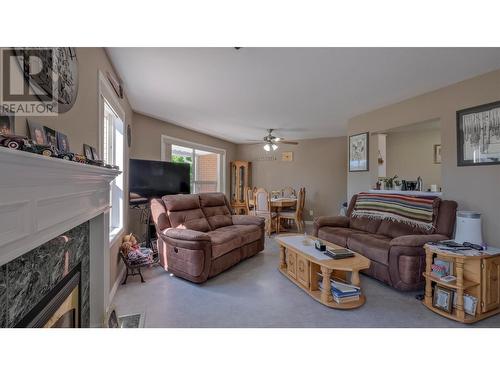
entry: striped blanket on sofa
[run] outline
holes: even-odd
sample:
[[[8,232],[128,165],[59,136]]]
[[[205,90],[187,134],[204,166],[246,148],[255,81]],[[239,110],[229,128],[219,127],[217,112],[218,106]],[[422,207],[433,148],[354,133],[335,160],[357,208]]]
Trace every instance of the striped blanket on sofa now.
[[[421,197],[393,194],[359,193],[352,213],[352,217],[362,217],[366,218],[386,220],[404,223],[431,232],[434,228],[434,207],[439,203],[439,198],[435,197]]]

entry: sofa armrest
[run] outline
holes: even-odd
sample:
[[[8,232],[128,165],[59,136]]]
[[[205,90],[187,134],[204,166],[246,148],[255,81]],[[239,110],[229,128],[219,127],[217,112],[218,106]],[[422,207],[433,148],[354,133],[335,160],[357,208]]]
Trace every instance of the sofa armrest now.
[[[193,241],[210,241],[210,237],[206,233],[198,231],[187,229],[172,228],[168,228],[161,232],[162,238],[167,238],[172,240]]]
[[[314,220],[314,226],[318,228],[325,226],[340,227],[348,227],[349,225],[349,217],[343,216],[332,216],[328,217],[326,216],[322,216],[317,218]]]
[[[262,228],[265,224],[265,220],[263,217],[259,217],[250,215],[232,215],[232,221],[233,225],[255,225],[262,226]]]
[[[423,247],[426,243],[431,242],[435,242],[448,239],[448,237],[440,234],[432,234],[428,235],[409,235],[397,237],[392,239],[389,246],[397,246],[418,247]]]

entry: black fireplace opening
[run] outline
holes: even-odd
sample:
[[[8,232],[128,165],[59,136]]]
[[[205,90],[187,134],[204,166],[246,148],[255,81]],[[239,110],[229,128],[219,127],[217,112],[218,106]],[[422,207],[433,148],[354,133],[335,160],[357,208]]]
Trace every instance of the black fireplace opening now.
[[[81,263],[78,263],[48,294],[15,325],[16,328],[40,328],[44,327],[49,328],[80,328],[82,324],[82,296]]]

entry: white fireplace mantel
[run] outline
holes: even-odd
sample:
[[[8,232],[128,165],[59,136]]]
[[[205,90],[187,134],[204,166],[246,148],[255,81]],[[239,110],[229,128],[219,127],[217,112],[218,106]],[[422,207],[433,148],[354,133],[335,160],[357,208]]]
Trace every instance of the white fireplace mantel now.
[[[11,149],[0,147],[0,266],[8,262],[78,225],[90,220],[91,324],[98,325],[107,306],[109,289],[109,207],[110,183],[121,171],[63,160]]]

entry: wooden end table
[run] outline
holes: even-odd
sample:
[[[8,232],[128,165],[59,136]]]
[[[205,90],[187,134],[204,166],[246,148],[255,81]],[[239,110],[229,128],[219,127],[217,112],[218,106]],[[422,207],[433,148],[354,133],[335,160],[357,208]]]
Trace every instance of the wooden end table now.
[[[313,236],[307,236],[310,245],[303,245],[304,236],[295,234],[285,234],[275,237],[280,246],[280,260],[279,271],[296,285],[311,296],[312,298],[328,307],[338,309],[353,309],[361,306],[366,302],[366,297],[361,293],[359,300],[342,303],[335,302],[332,297],[330,280],[333,277],[360,287],[359,271],[370,267],[370,260],[362,255],[355,253],[354,257],[336,260],[332,259],[319,259],[313,255],[321,257],[322,253],[314,249],[314,241],[319,239]],[[326,241],[321,240],[327,247],[340,249],[342,247]],[[319,277],[318,273],[322,275],[322,287],[320,291],[318,283]],[[348,281],[348,274],[351,275]]]
[[[500,254],[494,255],[489,255],[485,253],[483,255],[469,256],[442,251],[433,246],[425,245],[426,257],[426,270],[423,275],[426,279],[424,305],[432,311],[447,318],[464,323],[473,323],[491,316],[500,313]],[[451,313],[438,308],[433,305],[433,295],[435,284],[453,291],[457,297],[456,306],[453,307]],[[431,267],[435,258],[452,262],[456,279],[455,281],[448,283],[433,275]],[[464,294],[468,294],[475,297],[477,300],[476,315],[472,315],[466,314],[464,307]]]

